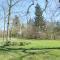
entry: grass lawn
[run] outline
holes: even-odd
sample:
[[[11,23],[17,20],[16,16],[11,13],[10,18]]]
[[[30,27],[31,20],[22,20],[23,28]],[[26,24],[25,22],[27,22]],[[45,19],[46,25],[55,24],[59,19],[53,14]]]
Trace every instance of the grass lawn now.
[[[36,40],[32,39],[34,40],[20,39],[11,39],[11,42],[15,42],[13,43],[17,45],[13,46],[12,45],[5,47],[8,48],[16,48],[14,49],[21,48],[25,48],[29,49],[32,48],[36,48],[37,49],[37,50],[31,50],[33,49],[24,51],[22,50],[18,50],[20,49],[16,50],[11,49],[13,50],[5,50],[7,51],[3,50],[0,50],[0,60],[60,60],[60,49],[43,49],[40,48],[56,48],[60,47],[60,41],[58,40]],[[4,44],[1,38],[0,40],[0,47],[3,43]],[[21,41],[22,42],[25,44],[21,46],[19,45]],[[42,50],[39,50],[37,48],[38,48]]]

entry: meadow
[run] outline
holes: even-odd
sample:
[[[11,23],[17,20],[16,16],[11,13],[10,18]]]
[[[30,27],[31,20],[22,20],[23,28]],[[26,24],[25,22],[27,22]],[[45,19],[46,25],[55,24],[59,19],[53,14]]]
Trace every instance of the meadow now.
[[[9,46],[1,47],[3,45],[5,41],[3,42],[2,38],[1,40],[0,38],[0,60],[60,60],[60,41],[58,40],[40,40],[36,39],[38,40],[31,39],[27,40],[29,39],[19,39],[13,38],[12,37],[11,42]]]

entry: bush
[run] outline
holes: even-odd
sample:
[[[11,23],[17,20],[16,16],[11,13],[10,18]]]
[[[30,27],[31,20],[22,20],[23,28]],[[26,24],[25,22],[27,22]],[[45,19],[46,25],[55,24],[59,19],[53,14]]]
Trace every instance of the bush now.
[[[10,41],[6,41],[4,45],[5,46],[10,46],[11,42]]]

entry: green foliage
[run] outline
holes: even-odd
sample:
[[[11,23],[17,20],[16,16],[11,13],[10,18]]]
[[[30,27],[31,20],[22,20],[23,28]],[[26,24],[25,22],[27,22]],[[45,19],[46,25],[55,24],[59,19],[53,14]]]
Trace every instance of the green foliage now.
[[[20,28],[21,26],[20,21],[18,16],[15,16],[15,18],[13,20],[11,33],[12,37],[17,37],[18,36],[18,32],[20,32]]]
[[[10,46],[11,42],[10,41],[6,41],[4,44],[4,46]]]
[[[39,5],[38,3],[35,8],[36,12],[35,10],[35,22],[34,22],[37,29],[41,31],[43,31],[45,28],[45,22],[43,17],[43,13],[40,6]]]
[[[16,15],[13,21],[13,27],[19,27],[20,25],[20,21],[18,16]]]

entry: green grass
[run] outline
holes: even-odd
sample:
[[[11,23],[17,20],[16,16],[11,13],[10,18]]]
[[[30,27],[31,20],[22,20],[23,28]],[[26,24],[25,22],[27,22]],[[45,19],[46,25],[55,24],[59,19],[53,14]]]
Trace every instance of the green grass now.
[[[49,49],[35,50],[27,50],[25,51],[21,50],[17,49],[19,50],[15,50],[11,49],[13,50],[6,50],[8,51],[2,50],[0,50],[0,60],[60,60],[60,49]],[[8,48],[16,48],[14,49],[21,48],[26,48],[28,49],[33,48],[37,48],[35,49],[40,48],[38,49],[45,48],[52,48],[56,47],[56,48],[60,47],[60,40],[37,40],[31,39],[33,40],[21,39],[13,39],[12,37],[11,42],[15,42],[17,44],[13,46],[10,46],[12,45],[5,47]],[[4,44],[4,43],[0,37],[0,46]],[[21,41],[22,42],[25,44],[21,46],[19,45]],[[28,44],[27,45],[27,43],[28,43]]]
[[[6,51],[0,51],[0,60],[60,60],[60,50],[56,49],[57,50],[44,50],[40,51],[42,50],[38,51],[35,51],[35,54],[27,53],[25,53],[19,50],[17,51],[18,50]],[[32,50],[31,52],[33,52]],[[30,51],[29,50],[29,52],[30,52]]]
[[[15,42],[16,45],[15,46],[11,46],[9,47],[18,48],[22,48],[20,47],[25,48],[29,48],[27,49],[32,48],[52,48],[55,47],[53,48],[57,47],[55,48],[60,47],[60,40],[37,40],[31,39],[33,40],[29,39],[30,40],[26,39],[11,39],[11,42]],[[27,43],[29,44],[25,44],[24,46],[17,46],[21,43],[19,42]],[[2,44],[3,44],[2,40],[1,43]]]

